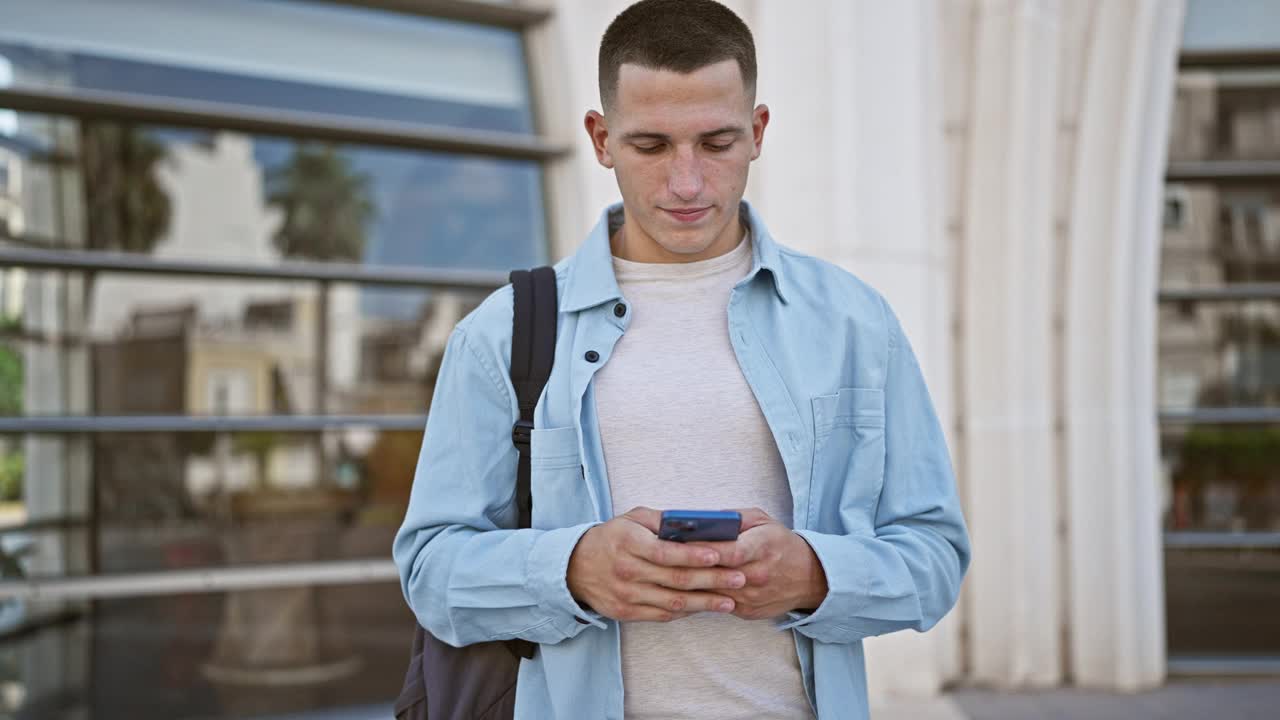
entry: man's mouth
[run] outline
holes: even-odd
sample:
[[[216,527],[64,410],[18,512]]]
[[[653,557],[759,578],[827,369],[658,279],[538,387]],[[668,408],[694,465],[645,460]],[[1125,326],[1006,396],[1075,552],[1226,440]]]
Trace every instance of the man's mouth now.
[[[696,208],[661,208],[671,217],[680,222],[687,223],[691,223],[701,219],[711,211],[711,206]]]

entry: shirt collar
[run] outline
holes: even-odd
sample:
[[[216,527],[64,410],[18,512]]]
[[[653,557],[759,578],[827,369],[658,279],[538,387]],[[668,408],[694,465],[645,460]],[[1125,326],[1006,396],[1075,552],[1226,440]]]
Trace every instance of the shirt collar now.
[[[622,203],[615,203],[604,210],[583,244],[568,263],[565,289],[560,306],[561,311],[574,312],[621,298],[621,293],[614,274],[609,229],[611,215],[622,212]],[[755,281],[755,277],[762,269],[768,272],[775,292],[783,303],[787,302],[784,286],[785,282],[781,274],[779,249],[755,208],[743,199],[741,203],[751,233],[752,255],[752,267],[744,282]]]

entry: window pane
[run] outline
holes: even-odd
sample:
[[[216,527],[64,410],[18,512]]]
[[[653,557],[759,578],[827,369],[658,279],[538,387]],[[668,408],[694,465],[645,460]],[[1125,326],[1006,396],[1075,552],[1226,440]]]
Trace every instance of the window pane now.
[[[1272,425],[1193,425],[1164,427],[1162,441],[1162,461],[1165,491],[1165,529],[1171,531],[1258,532],[1280,532],[1280,427]]]
[[[24,272],[21,311],[0,333],[0,416],[112,415],[261,415],[314,413],[317,408],[316,319],[320,293],[314,284],[146,276],[100,273],[89,283],[83,273]],[[341,341],[361,331],[360,322],[338,334]]]
[[[1280,407],[1280,299],[1239,302],[1196,302],[1162,303],[1159,308],[1159,403],[1163,410],[1183,410],[1201,407]]]
[[[422,438],[422,431],[380,431],[355,427],[316,433],[251,432],[229,433],[107,433],[85,438],[0,435],[0,460],[8,464],[15,454],[26,461],[4,477],[6,496],[0,503],[0,548],[19,577],[39,577],[211,567],[389,557],[391,542],[405,511]],[[12,526],[39,522],[47,526],[19,530]],[[36,463],[60,453],[66,458],[60,462]],[[91,504],[96,509],[96,525],[89,522]]]
[[[1280,159],[1280,67],[1256,67],[1244,69],[1188,69],[1179,73],[1175,95],[1169,144],[1170,161],[1209,160],[1213,159],[1242,160]]]
[[[1165,552],[1165,575],[1168,645],[1170,655],[1216,655],[1273,657],[1280,646],[1280,614],[1276,614],[1276,598],[1280,596],[1280,550],[1197,550],[1168,548]]]
[[[406,668],[414,623],[396,583],[380,583],[100,600],[90,614],[0,643],[0,711],[5,717],[44,718],[80,717],[170,720],[175,718],[290,717],[311,712],[317,717],[388,718]]]
[[[401,121],[528,133],[532,131],[522,40],[517,31],[339,5],[268,0],[221,0],[215,3],[162,0],[114,0],[110,4],[89,0],[10,0],[0,30],[0,54],[14,85],[103,90]]]
[[[0,416],[120,415],[253,416],[327,414],[425,414],[447,340],[453,325],[482,301],[485,293],[383,288],[340,283],[330,286],[324,306],[315,283],[210,279],[98,273],[91,284],[84,281],[84,274],[33,271],[22,274],[25,310],[0,327]],[[325,383],[319,385],[319,314],[327,316]],[[71,300],[84,315],[81,323],[60,310]],[[59,301],[51,307],[42,303],[51,297]],[[0,271],[0,295],[6,274]]]
[[[1161,288],[1168,289],[1220,286],[1224,284],[1252,282],[1280,282],[1280,184],[1263,184],[1220,186],[1197,183],[1168,185],[1166,189],[1164,215],[1164,233],[1161,263]]]
[[[335,349],[331,362],[329,411],[355,414],[378,413],[426,413],[449,333],[460,319],[478,305],[483,298],[479,293],[426,292],[373,288],[367,288],[361,293],[358,313],[350,323],[335,316],[332,333],[342,333],[343,339],[334,343]],[[340,297],[341,289],[335,287],[334,294]]]
[[[283,260],[341,261],[384,265],[504,270],[543,263],[547,255],[540,166],[535,162],[310,142],[229,132],[205,132],[25,114],[18,114],[18,133],[12,138],[0,137],[0,149],[9,148],[24,180],[9,193],[21,198],[29,242],[146,253],[157,257],[267,264]]]

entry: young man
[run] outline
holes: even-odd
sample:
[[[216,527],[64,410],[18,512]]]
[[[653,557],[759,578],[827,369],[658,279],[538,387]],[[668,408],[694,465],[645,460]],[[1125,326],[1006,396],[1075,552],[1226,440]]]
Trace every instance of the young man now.
[[[457,645],[517,637],[540,643],[536,657],[521,664],[517,693],[518,718],[864,718],[868,715],[861,639],[906,628],[928,630],[952,607],[969,560],[969,547],[944,440],[916,360],[896,318],[880,295],[843,270],[775,243],[758,214],[742,198],[751,161],[760,155],[770,111],[754,102],[756,65],[751,32],[734,13],[711,0],[642,0],[614,19],[601,43],[599,76],[603,113],[589,112],[584,120],[600,164],[614,170],[624,202],[607,210],[577,253],[556,265],[560,313],[555,368],[535,414],[532,448],[533,529],[512,530],[517,456],[509,436],[519,408],[508,376],[513,292],[504,286],[456,326],[445,351],[406,518],[393,547],[406,597],[424,628]],[[656,538],[660,509],[748,508],[736,542],[684,545]]]

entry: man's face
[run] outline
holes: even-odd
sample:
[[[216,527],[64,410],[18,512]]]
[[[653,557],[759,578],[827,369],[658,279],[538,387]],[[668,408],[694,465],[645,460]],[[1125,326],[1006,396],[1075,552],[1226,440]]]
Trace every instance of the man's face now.
[[[601,165],[614,170],[626,211],[626,247],[631,259],[647,262],[683,262],[713,257],[734,248],[740,237],[737,210],[746,185],[750,162],[758,157],[769,116],[764,104],[753,109],[736,60],[725,60],[686,74],[625,64],[621,67],[616,95],[606,117],[590,111],[585,120]]]

